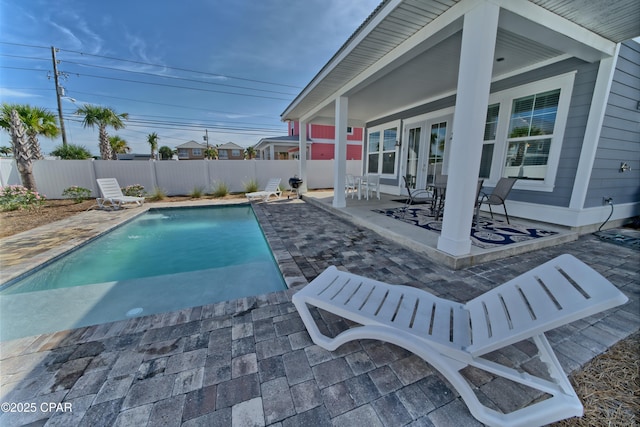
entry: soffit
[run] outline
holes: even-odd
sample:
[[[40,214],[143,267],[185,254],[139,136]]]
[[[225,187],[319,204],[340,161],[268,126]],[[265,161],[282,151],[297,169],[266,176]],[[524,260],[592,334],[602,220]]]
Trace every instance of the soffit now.
[[[530,2],[540,6],[609,40],[617,43],[631,39],[640,35],[640,1],[636,0],[529,0]]]

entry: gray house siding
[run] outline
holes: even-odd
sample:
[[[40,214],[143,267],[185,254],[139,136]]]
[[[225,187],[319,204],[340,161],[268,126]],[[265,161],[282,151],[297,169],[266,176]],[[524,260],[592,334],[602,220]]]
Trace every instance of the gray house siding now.
[[[640,202],[640,111],[638,103],[640,102],[640,44],[633,42],[628,42],[621,45],[619,56],[614,74],[598,146],[585,202],[585,208],[601,206],[603,197],[612,197],[614,204]],[[625,161],[632,169],[626,172],[620,172],[620,164]]]
[[[554,190],[550,192],[546,192],[526,190],[513,190],[508,198],[515,200],[541,204],[568,207],[569,205],[581,150],[588,116],[598,70],[598,63],[591,64],[577,59],[569,59],[542,68],[495,82],[491,86],[491,92],[497,92],[566,73],[576,71],[574,85],[560,158],[560,165],[557,173]],[[415,116],[455,105],[455,95],[446,98],[367,123],[368,128],[396,120]],[[389,185],[398,185],[398,181],[387,180],[382,182]],[[364,147],[364,160],[366,158],[367,143]]]

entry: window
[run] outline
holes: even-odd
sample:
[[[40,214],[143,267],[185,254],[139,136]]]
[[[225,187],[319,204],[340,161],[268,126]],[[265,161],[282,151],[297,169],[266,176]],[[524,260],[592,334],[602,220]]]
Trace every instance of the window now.
[[[192,152],[193,156],[202,156],[202,150],[198,148],[194,148],[193,150],[192,148]]]
[[[219,159],[228,159],[228,153],[226,149],[221,149],[223,150],[218,150],[218,155]]]
[[[554,90],[520,98],[513,100],[507,140],[506,158],[503,176],[508,177],[516,177],[527,180],[544,180],[547,174],[547,167],[555,126],[560,96],[560,89]]]
[[[493,104],[488,107],[485,125],[479,177],[487,179],[490,177],[491,168],[497,130],[500,104]]]
[[[576,73],[572,71],[564,74],[515,87],[491,94],[485,122],[482,151],[479,175],[488,186],[494,186],[500,177],[518,177],[517,188],[553,192],[560,162],[560,157]]]
[[[240,150],[238,149],[233,149],[232,152],[232,157],[239,157],[240,155]]]
[[[397,127],[390,127],[377,130],[373,129],[369,134],[368,151],[367,162],[368,160],[367,172],[373,174],[395,175],[396,167],[396,161]]]
[[[186,149],[180,148],[182,149],[178,149],[178,157],[181,158],[188,158],[188,150]]]

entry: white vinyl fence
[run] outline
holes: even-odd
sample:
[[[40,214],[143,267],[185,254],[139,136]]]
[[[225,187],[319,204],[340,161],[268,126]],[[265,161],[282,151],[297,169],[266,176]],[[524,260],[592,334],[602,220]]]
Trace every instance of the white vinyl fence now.
[[[137,184],[143,185],[147,192],[151,192],[156,188],[160,188],[168,195],[187,195],[198,187],[209,193],[217,183],[222,182],[228,187],[230,192],[244,192],[244,184],[253,179],[257,181],[260,189],[264,187],[269,179],[275,177],[281,178],[283,187],[288,189],[288,180],[299,172],[298,160],[198,160],[176,161],[70,160],[39,160],[34,163],[34,174],[38,191],[50,199],[62,199],[62,192],[67,188],[75,185],[92,190],[92,196],[97,197],[99,193],[96,182],[96,178],[116,178],[121,187]],[[308,189],[333,188],[334,160],[307,160],[307,185]],[[21,180],[13,159],[0,159],[0,186],[10,185],[21,184]],[[347,172],[359,176],[362,172],[362,162],[350,160],[347,163]]]

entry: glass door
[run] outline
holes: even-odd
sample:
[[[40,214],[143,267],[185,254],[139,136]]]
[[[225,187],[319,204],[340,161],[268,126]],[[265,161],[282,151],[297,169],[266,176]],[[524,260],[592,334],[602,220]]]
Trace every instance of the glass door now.
[[[450,149],[450,128],[451,116],[447,116],[434,119],[428,121],[427,125],[429,129],[429,154],[427,180],[430,185],[434,183],[437,175],[448,175],[448,156]]]
[[[428,153],[428,148],[424,134],[425,125],[423,121],[420,123],[412,124],[405,126],[406,154],[406,165],[404,174],[411,189],[425,189],[427,184],[426,177]],[[400,181],[404,193],[404,182]]]

